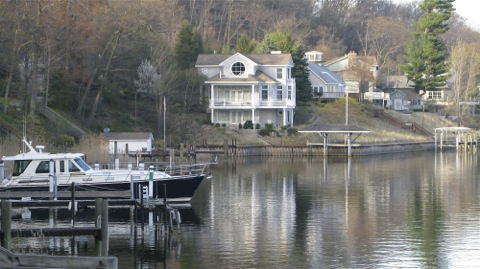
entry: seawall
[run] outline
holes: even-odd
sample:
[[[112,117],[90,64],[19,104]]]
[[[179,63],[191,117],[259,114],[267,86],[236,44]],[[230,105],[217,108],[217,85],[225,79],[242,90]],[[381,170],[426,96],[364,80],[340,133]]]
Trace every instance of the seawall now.
[[[228,158],[235,157],[260,156],[325,156],[323,144],[315,144],[317,145],[293,146],[243,146],[216,146],[203,147],[201,146],[196,148],[196,154],[206,154],[223,155]],[[352,156],[358,156],[380,154],[384,154],[421,151],[431,151],[435,150],[435,141],[429,142],[404,142],[377,144],[355,144],[351,145],[351,152]],[[330,144],[327,148],[327,152],[328,156],[347,156],[348,152],[347,146],[342,144]],[[454,148],[456,147],[453,145],[444,145],[443,150]],[[468,148],[476,148],[476,144],[468,145]],[[463,143],[460,147],[464,148]]]

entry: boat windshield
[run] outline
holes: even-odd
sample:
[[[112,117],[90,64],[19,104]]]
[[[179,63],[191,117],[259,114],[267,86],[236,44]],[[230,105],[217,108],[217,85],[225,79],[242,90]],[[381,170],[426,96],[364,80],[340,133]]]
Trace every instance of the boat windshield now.
[[[31,160],[15,160],[14,164],[13,171],[12,175],[14,176],[18,176],[22,174],[30,163],[31,163]]]
[[[79,167],[80,166],[84,171],[87,171],[91,169],[91,168],[87,163],[86,164],[84,160],[80,158],[76,158],[75,161]]]

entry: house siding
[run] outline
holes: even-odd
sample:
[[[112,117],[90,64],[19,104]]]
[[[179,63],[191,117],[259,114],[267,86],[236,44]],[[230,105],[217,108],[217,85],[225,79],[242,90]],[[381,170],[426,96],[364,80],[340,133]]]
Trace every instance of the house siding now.
[[[199,55],[196,66],[200,73],[207,77],[205,87],[209,93],[209,110],[212,123],[223,123],[231,125],[237,125],[248,120],[262,125],[268,123],[293,126],[293,114],[296,104],[296,92],[295,81],[291,74],[293,62],[290,54],[253,55],[245,55],[238,53],[233,55]],[[267,90],[267,97],[265,101],[262,97],[264,86]],[[233,66],[241,62],[239,70],[233,70]],[[287,117],[274,115],[278,111],[281,116],[285,110]]]

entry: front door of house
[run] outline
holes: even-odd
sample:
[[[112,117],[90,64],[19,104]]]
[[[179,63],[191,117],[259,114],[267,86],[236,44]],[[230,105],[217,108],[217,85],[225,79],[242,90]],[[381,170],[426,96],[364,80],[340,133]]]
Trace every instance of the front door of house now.
[[[230,122],[235,124],[242,123],[243,121],[243,112],[241,111],[231,111],[230,116]]]

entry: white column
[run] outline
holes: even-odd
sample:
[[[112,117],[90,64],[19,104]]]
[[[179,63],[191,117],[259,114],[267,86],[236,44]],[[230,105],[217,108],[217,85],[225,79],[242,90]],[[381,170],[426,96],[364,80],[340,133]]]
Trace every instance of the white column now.
[[[252,119],[252,124],[253,124],[257,123],[255,121],[255,109],[256,105],[255,100],[255,94],[254,96],[255,90],[255,85],[252,85],[251,92],[251,103],[254,108],[252,108],[252,117],[251,121]]]
[[[214,85],[211,85],[211,89],[210,100],[209,106],[211,109],[211,122],[214,123],[214,112],[215,110],[213,109],[214,99]]]
[[[286,116],[287,118],[286,112],[286,108],[283,108],[283,116],[282,114],[283,118],[283,124],[281,125],[286,126],[287,125]]]
[[[347,156],[350,157],[352,156],[351,143],[351,137],[352,133],[348,133],[347,136]]]

